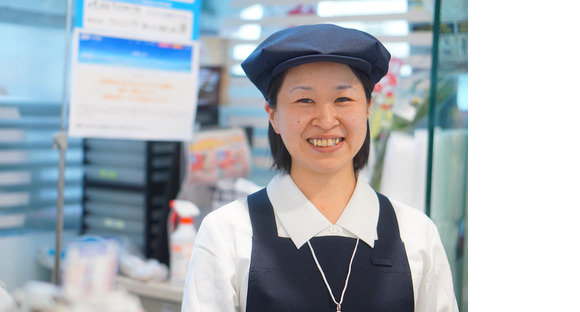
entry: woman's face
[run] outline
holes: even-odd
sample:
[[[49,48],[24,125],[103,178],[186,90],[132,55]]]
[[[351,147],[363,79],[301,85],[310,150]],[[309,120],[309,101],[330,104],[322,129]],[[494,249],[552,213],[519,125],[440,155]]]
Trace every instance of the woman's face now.
[[[370,104],[366,98],[362,84],[353,72],[347,65],[331,62],[317,62],[300,65],[289,69],[286,73],[278,94],[277,104],[275,110],[266,106],[270,121],[274,129],[281,137],[292,158],[291,175],[306,173],[337,173],[343,171],[353,173],[353,159],[363,144],[367,129],[367,120]]]

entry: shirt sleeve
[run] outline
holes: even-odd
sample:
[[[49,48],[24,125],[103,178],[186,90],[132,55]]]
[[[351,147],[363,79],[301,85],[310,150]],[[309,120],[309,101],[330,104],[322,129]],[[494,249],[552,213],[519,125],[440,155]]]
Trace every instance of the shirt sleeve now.
[[[454,292],[452,275],[446,254],[438,232],[434,224],[431,222],[430,242],[424,256],[423,273],[416,304],[415,311],[420,312],[459,312],[458,307]]]
[[[182,303],[182,312],[218,312],[239,311],[239,301],[237,292],[234,285],[235,273],[235,267],[231,251],[230,245],[220,231],[218,226],[213,221],[209,214],[203,221],[200,227],[193,249],[188,268]]]

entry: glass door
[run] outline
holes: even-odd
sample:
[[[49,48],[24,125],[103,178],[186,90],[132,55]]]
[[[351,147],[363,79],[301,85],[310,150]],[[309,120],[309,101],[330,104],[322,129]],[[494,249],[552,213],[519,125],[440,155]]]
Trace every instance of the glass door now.
[[[468,86],[468,21],[467,0],[436,0],[434,9],[435,17],[434,25],[439,25],[439,29],[434,29],[433,62],[431,80],[437,82],[431,89],[430,107],[428,123],[430,139],[428,148],[427,177],[427,197],[426,208],[427,212],[438,227],[450,264],[453,275],[456,296],[461,311],[467,311],[467,218],[468,108],[467,98]]]

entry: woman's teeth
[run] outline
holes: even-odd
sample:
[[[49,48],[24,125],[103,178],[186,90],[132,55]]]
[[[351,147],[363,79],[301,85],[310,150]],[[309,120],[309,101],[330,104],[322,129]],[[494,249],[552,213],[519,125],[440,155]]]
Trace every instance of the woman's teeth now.
[[[308,142],[313,145],[319,147],[323,147],[334,146],[338,144],[339,142],[343,140],[342,138],[338,138],[336,139],[308,139]]]

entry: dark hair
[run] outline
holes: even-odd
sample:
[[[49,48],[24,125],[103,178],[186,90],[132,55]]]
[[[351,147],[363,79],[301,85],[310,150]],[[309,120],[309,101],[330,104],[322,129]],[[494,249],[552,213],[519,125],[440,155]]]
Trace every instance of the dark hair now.
[[[271,123],[268,124],[268,137],[273,161],[272,168],[278,171],[288,174],[290,173],[291,165],[291,157],[279,134],[277,134],[273,128]],[[357,154],[354,156],[353,161],[354,172],[357,173],[367,164],[370,150],[370,129],[368,119],[367,121],[367,129],[364,142]],[[277,105],[277,97],[286,73],[285,71],[272,79],[266,99],[269,107],[275,109]],[[349,66],[353,72],[357,77],[363,86],[365,93],[367,103],[371,101],[372,92],[374,88],[368,76],[361,71],[351,66]]]

